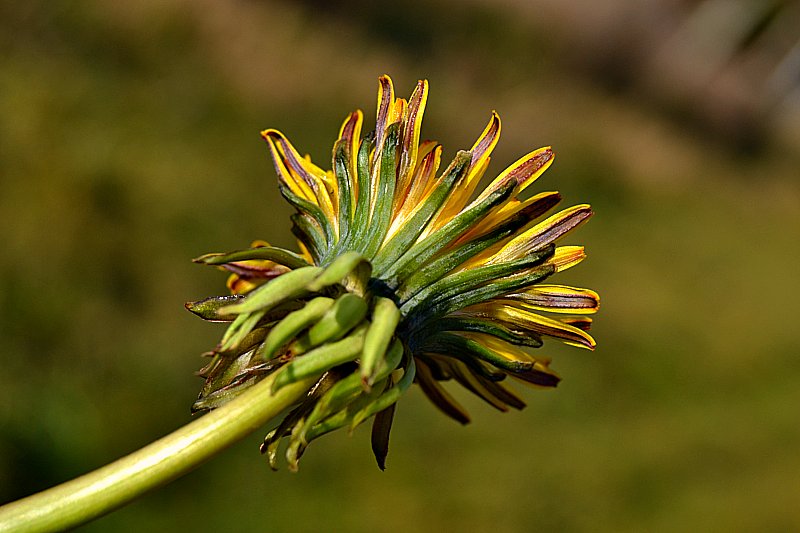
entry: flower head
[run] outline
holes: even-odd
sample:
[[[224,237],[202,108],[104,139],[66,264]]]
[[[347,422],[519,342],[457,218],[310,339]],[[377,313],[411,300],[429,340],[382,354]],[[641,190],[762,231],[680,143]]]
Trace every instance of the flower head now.
[[[292,230],[299,242],[299,254],[256,241],[249,249],[223,254],[208,254],[195,260],[231,271],[227,285],[233,294],[189,303],[186,307],[207,320],[229,322],[229,327],[200,374],[206,381],[193,409],[212,410],[265,377],[272,376],[274,390],[302,378],[315,380],[302,401],[267,435],[262,450],[275,468],[280,440],[288,437],[287,460],[293,469],[309,442],[325,433],[373,419],[372,444],[380,468],[384,466],[390,430],[397,400],[414,382],[442,412],[464,424],[470,419],[442,383],[453,380],[501,411],[526,405],[506,384],[508,378],[537,387],[555,387],[560,379],[549,367],[550,359],[533,354],[547,336],[591,350],[596,344],[587,331],[600,301],[596,293],[588,289],[543,283],[549,276],[580,263],[586,257],[581,246],[558,246],[554,243],[593,214],[588,205],[579,205],[545,216],[561,199],[556,191],[521,198],[521,193],[553,163],[554,153],[548,146],[525,154],[475,195],[500,134],[501,122],[496,112],[470,150],[458,152],[450,164],[440,172],[442,146],[419,138],[428,94],[428,82],[419,81],[409,100],[395,97],[390,77],[379,78],[376,128],[362,136],[363,114],[356,110],[345,119],[333,149],[332,170],[323,170],[301,155],[283,134],[274,129],[262,132],[274,160],[280,192],[295,209]]]

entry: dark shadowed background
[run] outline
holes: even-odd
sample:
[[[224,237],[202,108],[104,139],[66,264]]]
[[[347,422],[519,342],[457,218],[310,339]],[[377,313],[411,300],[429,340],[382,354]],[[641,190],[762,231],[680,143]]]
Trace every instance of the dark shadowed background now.
[[[587,246],[589,259],[559,280],[595,288],[604,299],[593,330],[600,345],[594,353],[550,343],[544,346],[564,380],[556,391],[523,390],[528,409],[504,414],[459,393],[475,420],[466,428],[444,418],[413,389],[399,405],[386,473],[376,469],[365,430],[328,436],[310,446],[298,474],[271,472],[257,450],[262,435],[254,435],[181,480],[81,530],[100,531],[795,531],[800,529],[800,351],[793,300],[800,294],[800,4],[790,1],[735,0],[562,1],[484,0],[393,3],[183,0],[126,2],[0,1],[0,500],[9,501],[66,480],[126,454],[190,420],[189,408],[199,389],[200,353],[213,346],[222,330],[189,315],[182,302],[224,292],[225,274],[189,262],[201,253],[246,247],[256,237],[290,247],[289,208],[281,201],[260,129],[277,127],[327,169],[332,145],[345,114],[360,107],[372,123],[378,75],[390,73],[399,96],[408,96],[420,77],[432,84],[422,136],[443,142],[447,156],[471,145],[495,108],[503,118],[503,134],[488,172],[493,175],[531,149],[552,144],[559,155],[537,190],[561,190],[566,205],[589,202],[597,215],[567,241]]]

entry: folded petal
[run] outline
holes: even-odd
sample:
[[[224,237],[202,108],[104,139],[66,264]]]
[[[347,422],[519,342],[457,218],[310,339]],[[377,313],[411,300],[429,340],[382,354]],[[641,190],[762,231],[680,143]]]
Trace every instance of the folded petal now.
[[[262,132],[262,136],[269,142],[279,175],[287,173],[292,177],[286,180],[293,191],[297,192],[291,183],[305,184],[307,188],[301,187],[305,198],[317,204],[332,224],[337,227],[337,217],[329,189],[330,183],[326,173],[299,155],[296,149],[281,132],[273,129]],[[313,191],[308,199],[308,190]]]
[[[513,300],[530,309],[558,313],[581,314],[589,314],[597,312],[599,305],[599,296],[596,292],[589,289],[558,285],[542,285],[534,286],[523,292],[503,296],[506,299]]]
[[[515,259],[536,251],[553,242],[588,219],[592,214],[590,206],[583,204],[566,209],[548,218],[511,240],[499,251],[486,262],[491,263],[503,262]]]
[[[499,139],[501,128],[501,123],[499,115],[493,111],[489,122],[470,150],[472,154],[472,159],[468,173],[463,183],[454,190],[429,230],[432,231],[446,222],[451,218],[464,209],[476,188],[490,161],[491,154]]]
[[[553,162],[555,155],[550,147],[544,147],[527,154],[521,158],[499,175],[481,194],[478,198],[481,199],[506,183],[510,181],[516,181],[519,193],[536,180]]]
[[[398,172],[398,183],[395,193],[395,213],[397,212],[410,186],[414,171],[414,167],[417,162],[417,156],[421,126],[428,95],[428,84],[426,80],[419,80],[410,100],[405,114],[402,141],[402,147]]]
[[[475,305],[460,311],[461,316],[474,316],[494,319],[499,323],[507,327],[524,331],[529,331],[537,335],[548,336],[558,338],[569,344],[591,349],[596,346],[594,339],[586,332],[565,322],[547,317],[531,311],[515,301],[511,300],[498,299]],[[483,334],[489,339],[497,339]],[[503,342],[498,339],[497,342]]]
[[[376,116],[376,127],[375,154],[373,157],[373,166],[375,166],[384,140],[386,135],[386,130],[392,122],[390,115],[392,114],[395,99],[392,79],[385,75],[379,78],[379,85]]]

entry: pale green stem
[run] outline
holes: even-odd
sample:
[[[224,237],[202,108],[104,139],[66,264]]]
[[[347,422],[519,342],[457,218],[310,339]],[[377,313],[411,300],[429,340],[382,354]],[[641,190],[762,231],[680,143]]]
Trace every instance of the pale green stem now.
[[[188,472],[203,462],[264,425],[303,396],[317,378],[310,378],[285,386],[274,394],[271,390],[273,380],[271,375],[228,403],[154,442],[116,461],[80,477],[44,491],[0,507],[0,532],[41,532],[60,531],[82,524],[118,508],[150,490],[163,485]]]

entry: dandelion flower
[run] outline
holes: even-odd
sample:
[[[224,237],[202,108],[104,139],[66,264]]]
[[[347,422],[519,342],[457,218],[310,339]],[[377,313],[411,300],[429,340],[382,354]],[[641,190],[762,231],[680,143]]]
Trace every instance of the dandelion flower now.
[[[522,194],[552,163],[555,155],[549,146],[524,155],[477,192],[500,134],[501,121],[496,112],[470,150],[462,151],[441,171],[442,146],[435,142],[419,140],[428,94],[428,82],[419,80],[409,100],[396,97],[390,77],[380,77],[375,130],[363,134],[363,112],[355,111],[345,119],[333,148],[331,170],[323,170],[301,154],[281,132],[272,129],[262,132],[275,165],[280,192],[296,211],[291,220],[300,251],[295,252],[256,241],[248,250],[204,255],[194,261],[229,270],[228,288],[232,294],[189,303],[186,307],[205,319],[230,324],[200,373],[206,381],[192,409],[202,411],[216,408],[270,375],[274,390],[309,377],[313,386],[267,436],[261,449],[275,469],[280,442],[288,439],[285,455],[292,470],[310,442],[328,432],[372,420],[372,445],[379,467],[384,468],[396,402],[414,382],[444,414],[464,424],[470,420],[467,413],[444,385],[454,381],[501,411],[526,405],[506,382],[510,380],[541,388],[555,387],[561,378],[550,368],[550,360],[535,353],[547,337],[590,350],[596,345],[588,330],[600,299],[592,290],[543,282],[553,275],[580,263],[585,257],[583,247],[555,243],[593,214],[588,205],[578,205],[547,215],[562,199],[557,192]]]

